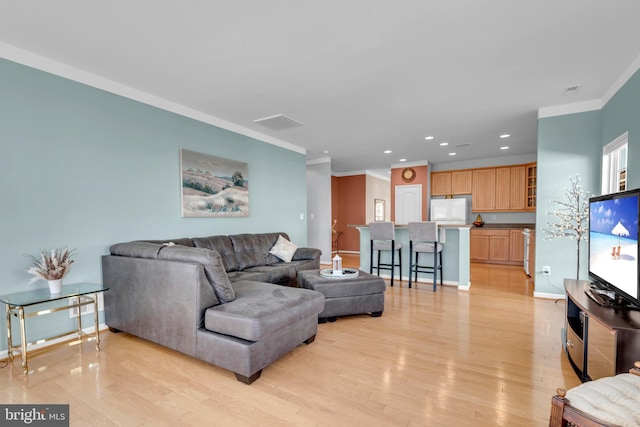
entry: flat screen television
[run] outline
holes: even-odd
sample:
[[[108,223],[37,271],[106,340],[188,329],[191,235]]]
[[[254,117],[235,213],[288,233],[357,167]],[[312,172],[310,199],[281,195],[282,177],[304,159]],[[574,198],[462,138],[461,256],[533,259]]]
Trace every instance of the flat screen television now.
[[[640,297],[638,231],[638,224],[640,212],[640,189],[600,196],[589,198],[589,222],[588,255],[589,276],[593,284],[587,292],[595,301],[602,305],[621,307],[620,306],[640,307]]]

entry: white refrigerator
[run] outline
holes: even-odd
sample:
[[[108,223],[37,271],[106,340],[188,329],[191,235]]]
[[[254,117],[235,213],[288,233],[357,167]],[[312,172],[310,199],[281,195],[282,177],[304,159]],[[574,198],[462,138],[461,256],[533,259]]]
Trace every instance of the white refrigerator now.
[[[430,210],[430,220],[435,221],[441,224],[455,224],[462,225],[467,224],[467,199],[463,198],[453,198],[451,199],[431,199]]]

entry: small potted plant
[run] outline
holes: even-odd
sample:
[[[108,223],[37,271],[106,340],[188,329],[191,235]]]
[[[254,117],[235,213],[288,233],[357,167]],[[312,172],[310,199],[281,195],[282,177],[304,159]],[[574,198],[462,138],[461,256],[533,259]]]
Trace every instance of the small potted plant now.
[[[60,248],[55,248],[45,251],[41,251],[39,257],[30,256],[34,265],[25,272],[34,276],[29,282],[29,284],[41,279],[48,281],[50,291],[53,295],[61,292],[62,280],[69,271],[72,263],[74,262],[71,257],[73,250],[69,250],[65,247]]]

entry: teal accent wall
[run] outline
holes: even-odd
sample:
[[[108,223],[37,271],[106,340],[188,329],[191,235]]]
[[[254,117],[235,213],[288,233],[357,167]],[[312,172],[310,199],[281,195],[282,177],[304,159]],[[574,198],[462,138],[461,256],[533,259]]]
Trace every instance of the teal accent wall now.
[[[305,155],[40,71],[0,59],[0,294],[48,286],[43,281],[27,286],[29,259],[25,256],[53,246],[66,246],[76,249],[75,263],[65,282],[101,282],[101,258],[113,243],[138,239],[157,239],[251,232],[285,231],[298,246],[306,245],[307,222],[299,216],[306,213],[306,162]],[[179,152],[182,148],[248,163],[250,215],[244,218],[181,218]],[[39,324],[35,318],[29,335],[49,334],[68,327],[68,314],[62,313]],[[0,350],[6,349],[5,319],[0,321]]]
[[[568,177],[579,174],[586,189],[593,195],[601,195],[602,153],[603,147],[625,132],[628,132],[629,143],[628,158],[628,189],[640,188],[640,133],[640,70],[636,72],[606,104],[601,110],[540,119],[538,123],[538,204],[536,216],[536,268],[535,283],[536,293],[564,294],[563,279],[567,277],[574,278],[576,273],[576,258],[577,246],[575,240],[563,239],[544,240],[543,228],[551,218],[547,213],[556,209],[550,200],[562,197],[562,190],[568,186]],[[588,279],[587,248],[586,241],[581,248],[580,267],[580,279]],[[540,272],[543,265],[551,266],[552,275],[544,277]]]
[[[602,115],[600,111],[594,111],[541,119],[538,123],[537,205],[536,226],[535,293],[564,294],[564,278],[576,278],[578,241],[568,238],[545,239],[544,229],[548,227],[547,222],[556,222],[556,217],[547,213],[557,211],[560,206],[551,200],[566,201],[564,192],[570,188],[570,178],[574,179],[578,175],[585,190],[593,194],[599,192],[600,186],[602,144],[601,143],[601,119]],[[587,244],[583,242],[580,249],[580,279],[587,279]],[[542,266],[551,266],[551,275],[541,275]]]
[[[602,145],[603,147],[628,130],[629,145],[628,156],[628,189],[640,188],[640,145],[640,71],[637,71],[632,77],[609,101],[604,107],[602,111],[603,134]]]

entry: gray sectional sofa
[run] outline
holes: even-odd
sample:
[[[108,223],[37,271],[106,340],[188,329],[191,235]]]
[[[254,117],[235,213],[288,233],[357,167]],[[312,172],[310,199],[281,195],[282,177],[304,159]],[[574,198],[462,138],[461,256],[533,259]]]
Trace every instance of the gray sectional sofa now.
[[[263,368],[304,342],[309,344],[316,338],[318,314],[323,311],[325,299],[321,293],[296,287],[298,271],[319,268],[320,251],[312,248],[298,248],[290,262],[284,262],[269,252],[281,235],[288,239],[287,233],[264,233],[165,240],[136,241],[116,244],[110,247],[110,254],[102,258],[103,284],[111,288],[104,295],[106,325],[114,332],[123,331],[190,355],[234,372],[238,380],[248,384],[258,379]]]

